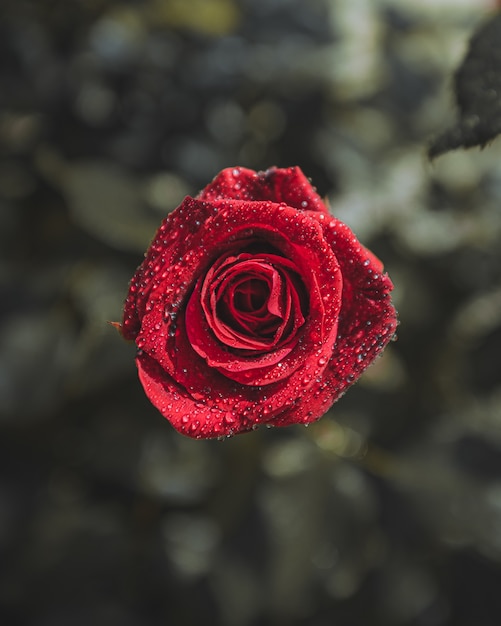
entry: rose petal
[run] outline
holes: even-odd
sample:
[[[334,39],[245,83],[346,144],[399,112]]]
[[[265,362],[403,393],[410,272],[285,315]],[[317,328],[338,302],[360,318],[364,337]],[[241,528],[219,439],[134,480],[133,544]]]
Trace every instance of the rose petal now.
[[[203,200],[214,201],[231,199],[246,200],[269,200],[279,203],[283,202],[291,207],[301,210],[317,211],[327,213],[327,209],[322,200],[304,174],[298,167],[282,168],[273,167],[263,172],[256,172],[252,170],[240,167],[223,169],[214,179],[196,198]]]
[[[200,203],[193,204],[185,201],[163,220],[152,241],[142,264],[137,269],[130,283],[128,296],[125,302],[121,332],[125,339],[135,339],[140,329],[142,319],[146,311],[147,306],[151,309],[158,296],[152,293],[156,291],[160,296],[165,297],[165,293],[167,272],[171,272],[176,266],[176,261],[190,250],[193,236],[197,233],[201,226],[214,212],[214,207],[208,204]],[[172,291],[170,297],[175,301],[175,295]],[[163,289],[157,289],[162,284]]]
[[[143,353],[136,358],[139,377],[146,394],[152,403],[169,422],[181,433],[194,438],[206,438],[223,437],[239,432],[243,432],[252,428],[253,422],[246,417],[244,409],[240,409],[238,414],[228,406],[217,407],[216,403],[208,405],[194,399],[183,387],[179,385],[170,377],[166,373],[154,359]]]

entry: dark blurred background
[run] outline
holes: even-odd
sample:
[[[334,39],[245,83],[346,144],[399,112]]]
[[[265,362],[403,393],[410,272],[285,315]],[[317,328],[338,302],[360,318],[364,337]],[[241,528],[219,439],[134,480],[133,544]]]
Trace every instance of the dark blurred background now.
[[[490,0],[1,0],[0,31],[0,625],[5,626],[298,626],[500,626],[501,606],[501,139],[481,150],[451,153],[431,164],[425,159],[427,141],[450,124],[454,115],[451,76],[463,56],[472,31],[495,10]],[[178,435],[148,402],[136,377],[133,346],[122,341],[107,320],[119,320],[128,282],[161,218],[187,194],[194,194],[222,168],[238,164],[255,169],[299,164],[338,215],[383,259],[393,279],[401,323],[397,341],[323,419],[308,428],[264,429],[223,441],[193,441]]]

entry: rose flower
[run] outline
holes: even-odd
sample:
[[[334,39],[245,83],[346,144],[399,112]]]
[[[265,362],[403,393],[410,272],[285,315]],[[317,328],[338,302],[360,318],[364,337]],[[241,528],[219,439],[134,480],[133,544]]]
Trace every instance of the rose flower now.
[[[361,245],[349,228],[327,212],[327,208],[298,167],[257,172],[238,167],[223,170],[196,198],[188,197],[164,219],[130,284],[120,330],[124,338],[136,341],[138,374],[149,399],[180,433],[197,438],[221,437],[244,432],[263,424],[278,426],[312,422],[321,417],[383,349],[396,330],[396,314],[389,297],[392,285],[379,260]]]

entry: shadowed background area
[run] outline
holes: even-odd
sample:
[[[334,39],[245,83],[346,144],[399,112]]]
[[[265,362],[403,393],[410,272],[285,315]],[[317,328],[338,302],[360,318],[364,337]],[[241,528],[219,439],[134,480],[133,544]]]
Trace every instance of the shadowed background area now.
[[[451,125],[455,115],[451,81],[474,29],[493,13],[495,3],[487,0],[74,0],[2,0],[0,44],[0,623],[9,626],[160,626],[164,624],[234,626],[499,626],[501,597],[501,140],[479,150],[446,154],[430,165],[425,156],[429,139]],[[222,441],[193,441],[178,435],[147,401],[135,372],[134,346],[122,341],[107,321],[119,319],[128,283],[162,217],[185,197],[205,186],[220,169],[234,164],[254,169],[299,164],[337,215],[384,261],[394,283],[401,323],[397,340],[322,420],[308,428],[264,429]]]

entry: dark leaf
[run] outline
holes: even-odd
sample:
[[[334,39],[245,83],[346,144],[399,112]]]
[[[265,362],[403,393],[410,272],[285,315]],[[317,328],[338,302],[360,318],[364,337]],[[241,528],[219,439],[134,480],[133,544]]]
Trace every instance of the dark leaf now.
[[[454,77],[454,86],[459,115],[457,122],[432,141],[428,149],[428,155],[432,159],[451,150],[476,146],[483,147],[501,132],[501,13],[499,13],[481,26],[471,39],[469,49],[465,58]]]

